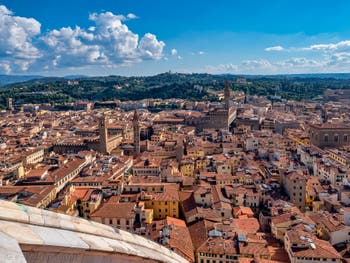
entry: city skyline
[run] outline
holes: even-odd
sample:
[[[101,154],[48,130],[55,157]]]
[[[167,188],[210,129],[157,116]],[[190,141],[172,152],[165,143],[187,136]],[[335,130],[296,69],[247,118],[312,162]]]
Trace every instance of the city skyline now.
[[[347,1],[327,2],[303,1],[271,1],[264,3],[257,1],[222,1],[214,4],[209,1],[201,1],[168,3],[159,1],[92,1],[87,5],[82,1],[70,2],[66,1],[54,2],[36,1],[35,8],[32,3],[15,0],[2,0],[0,4],[0,32],[3,37],[0,41],[0,74],[38,74],[48,76],[77,75],[151,75],[167,71],[190,73],[273,74],[349,72],[348,67],[350,63],[350,42],[349,34],[350,22],[346,15],[350,5]]]

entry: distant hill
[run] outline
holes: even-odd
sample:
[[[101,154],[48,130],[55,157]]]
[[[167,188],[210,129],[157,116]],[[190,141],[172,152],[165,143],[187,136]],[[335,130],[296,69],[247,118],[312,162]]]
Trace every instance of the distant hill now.
[[[78,79],[87,78],[90,76],[82,75],[67,75],[63,77],[66,79]]]
[[[319,100],[326,89],[350,89],[350,74],[346,73],[336,74],[301,74],[279,75],[239,75],[225,74],[217,75],[193,73],[189,74],[168,72],[152,76],[143,76],[129,77],[113,75],[107,76],[86,77],[77,75],[65,77],[19,76],[0,76],[0,81],[10,83],[0,88],[0,110],[6,106],[6,98],[11,97],[18,105],[26,103],[52,103],[59,104],[81,100],[98,101],[112,100],[117,99],[122,101],[152,98],[168,99],[175,98],[199,101],[214,101],[218,100],[217,92],[222,90],[226,81],[230,81],[232,90],[243,91],[248,94],[271,97],[277,95],[283,99],[302,100]],[[245,77],[250,84],[235,84],[236,77]],[[79,80],[73,84],[67,81],[72,78]],[[195,86],[202,86],[201,90],[196,89]]]
[[[36,75],[0,75],[0,86],[4,86],[10,84],[15,83],[28,81],[30,80],[43,78],[42,76]]]
[[[161,81],[165,79],[168,82],[178,82],[182,80],[188,81],[199,77],[202,81],[206,81],[210,80],[215,79],[215,75],[207,74],[197,74],[195,73],[191,74],[173,73],[171,74],[167,72],[152,76],[137,76],[133,77],[119,76],[99,76],[73,75],[69,75],[62,77],[51,77],[36,75],[0,75],[0,87],[5,86],[11,84],[25,82],[39,82],[46,83],[52,81],[67,80],[76,79],[85,80],[108,81],[121,81],[135,78],[136,79],[144,79],[157,81]],[[288,74],[266,75],[258,75],[236,74],[222,74],[216,75],[218,79],[225,78],[229,79],[233,79],[236,77],[244,77],[251,80],[256,79],[266,78],[271,79],[295,79],[302,78],[313,79],[311,78],[320,79],[341,79],[345,80],[350,79],[350,73],[312,73],[308,74]]]

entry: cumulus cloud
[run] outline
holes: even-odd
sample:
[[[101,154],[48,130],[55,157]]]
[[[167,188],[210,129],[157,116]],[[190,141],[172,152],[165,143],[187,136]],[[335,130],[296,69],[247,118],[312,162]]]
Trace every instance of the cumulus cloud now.
[[[273,62],[263,59],[251,60],[247,60],[243,61],[237,65],[235,64],[221,64],[217,66],[206,66],[206,72],[215,73],[227,73],[250,74],[274,74],[295,73],[320,72],[324,72],[325,66],[330,65],[330,61],[319,61],[301,57],[291,58],[284,60]],[[333,59],[333,61],[337,61],[339,64],[339,60],[343,59],[344,63],[349,63],[350,66],[350,53]]]
[[[198,54],[200,55],[204,55],[206,53],[203,51],[199,51]]]
[[[327,62],[327,66],[332,67],[336,67],[339,69],[343,69],[347,71],[350,65],[350,52],[339,52],[331,55],[330,56]]]
[[[324,65],[324,63],[314,60],[305,58],[301,57],[303,58],[291,58],[281,62],[276,63],[277,66],[281,66],[286,68],[293,67],[319,67]]]
[[[72,27],[64,27],[46,32],[45,34],[41,34],[40,29],[41,24],[33,18],[26,18],[16,16],[4,6],[0,4],[0,33],[2,37],[0,39],[0,69],[7,73],[12,69],[16,69],[25,71],[31,68],[50,70],[56,68],[72,67],[74,68],[85,67],[91,65],[101,65],[110,67],[140,62],[144,60],[156,60],[162,58],[163,54],[164,42],[157,39],[156,35],[148,33],[141,37],[130,30],[124,21],[137,18],[137,16],[131,13],[126,16],[114,14],[110,12],[96,13],[91,14],[88,19],[95,24],[86,29],[78,26]]]
[[[284,49],[282,46],[278,45],[279,46],[274,46],[265,48],[265,51],[269,51],[267,52],[272,51],[283,51]]]
[[[77,26],[73,29],[69,27],[51,31],[41,38],[48,48],[48,55],[55,56],[51,58],[51,66],[69,66],[76,67],[97,64],[111,66],[134,63],[144,60],[161,58],[163,54],[163,48],[165,44],[163,41],[158,41],[156,36],[150,33],[146,33],[139,41],[139,35],[134,33],[123,23],[124,17],[120,15],[116,15],[110,12],[105,12],[99,14],[95,13],[90,15],[89,19],[95,23],[93,30],[87,31]]]
[[[165,43],[162,41],[158,41],[156,36],[155,35],[150,33],[146,33],[144,37],[141,40],[138,48],[144,58],[151,59],[159,59],[162,57],[163,53],[162,54]]]
[[[33,38],[40,33],[41,24],[36,20],[32,18],[27,18],[16,16],[8,9],[4,5],[0,5],[0,63],[1,67],[5,73],[9,73],[12,68],[17,68],[19,67],[23,69],[27,68],[29,64],[33,63],[41,54],[37,47],[33,44]],[[12,67],[10,61],[10,60],[14,61]]]
[[[341,51],[350,50],[350,40],[345,40],[337,43],[323,44],[318,44],[312,45],[308,47],[301,48],[301,50],[322,51]]]

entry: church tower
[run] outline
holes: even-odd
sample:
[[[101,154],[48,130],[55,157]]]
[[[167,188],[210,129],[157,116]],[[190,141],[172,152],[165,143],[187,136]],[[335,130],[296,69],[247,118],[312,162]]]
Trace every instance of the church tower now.
[[[105,154],[108,153],[109,153],[108,148],[108,136],[107,123],[107,119],[105,115],[99,119],[99,131],[100,147],[100,151]]]
[[[136,109],[135,108],[133,119],[133,126],[134,144],[135,149],[134,153],[134,157],[138,156],[140,153],[140,133],[139,118],[138,114]]]
[[[225,83],[224,96],[225,104],[225,108],[228,112],[229,111],[230,105],[230,83],[228,81]]]

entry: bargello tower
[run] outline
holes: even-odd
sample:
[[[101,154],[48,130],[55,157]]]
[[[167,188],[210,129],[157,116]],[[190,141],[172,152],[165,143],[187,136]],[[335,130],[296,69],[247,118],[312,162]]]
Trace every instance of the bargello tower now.
[[[134,157],[138,156],[140,153],[140,131],[139,118],[137,110],[135,108],[133,119],[133,126],[134,144],[135,149],[134,153]]]
[[[100,152],[106,154],[109,152],[108,145],[108,136],[107,123],[107,119],[105,115],[103,115],[99,120],[99,130],[100,148]]]
[[[227,110],[229,113],[230,105],[230,83],[227,81],[225,84],[224,92],[225,110]]]

